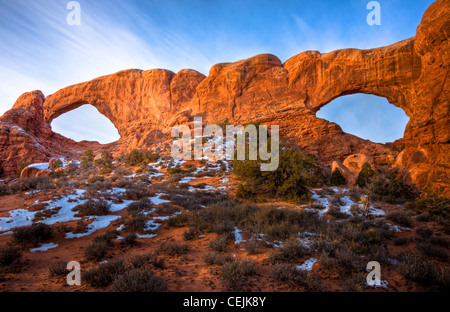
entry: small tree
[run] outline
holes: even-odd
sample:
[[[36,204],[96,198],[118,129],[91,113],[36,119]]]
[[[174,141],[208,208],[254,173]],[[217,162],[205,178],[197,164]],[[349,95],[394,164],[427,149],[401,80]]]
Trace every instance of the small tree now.
[[[103,151],[101,155],[101,157],[97,162],[96,160],[97,165],[101,167],[101,173],[106,174],[108,174],[112,172],[112,166],[113,158],[112,154],[108,151]]]
[[[22,162],[24,163],[19,163],[17,166],[17,176],[20,177],[23,170],[24,169],[30,165],[30,162]]]
[[[52,168],[53,169],[61,168],[63,165],[63,161],[62,163],[61,159],[57,159],[54,163],[53,161]]]
[[[362,168],[357,178],[356,184],[361,187],[366,187],[370,181],[370,180],[375,174],[370,164],[369,163],[365,163]]]
[[[92,165],[93,163],[94,158],[94,154],[92,150],[93,149],[89,149],[85,151],[81,161],[81,167],[86,168]]]
[[[334,186],[339,186],[348,184],[346,179],[339,168],[335,168],[335,169],[332,174],[330,183]]]

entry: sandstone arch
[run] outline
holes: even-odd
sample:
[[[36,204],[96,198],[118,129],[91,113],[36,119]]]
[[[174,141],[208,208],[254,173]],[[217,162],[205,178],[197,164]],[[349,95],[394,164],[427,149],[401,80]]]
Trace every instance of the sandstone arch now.
[[[159,139],[170,130],[169,125],[189,121],[193,115],[202,115],[208,123],[222,121],[226,118],[235,123],[258,121],[262,123],[279,125],[282,135],[301,147],[317,154],[326,162],[343,159],[350,154],[363,153],[378,157],[384,157],[392,152],[388,147],[370,142],[344,133],[340,127],[315,116],[318,110],[340,96],[356,93],[365,93],[385,97],[392,104],[403,109],[410,118],[404,137],[406,148],[397,158],[396,164],[407,170],[414,182],[423,187],[431,185],[450,197],[450,168],[448,156],[450,152],[450,104],[449,63],[450,1],[438,0],[426,11],[414,37],[389,46],[367,50],[345,49],[324,54],[314,51],[303,52],[282,63],[276,56],[265,54],[234,63],[213,65],[208,77],[193,70],[185,70],[176,74],[167,70],[158,69],[146,71],[128,70],[65,88],[46,98],[43,104],[44,119],[41,123],[47,123],[59,115],[83,104],[90,103],[113,122],[122,137],[119,143],[124,146],[145,145],[154,138]],[[0,142],[8,153],[8,142],[2,135]]]
[[[86,104],[90,104],[96,107],[100,113],[106,116],[117,128],[121,136],[125,137],[157,127],[167,119],[172,112],[180,108],[189,99],[189,95],[193,93],[197,84],[204,79],[204,75],[193,70],[183,70],[176,74],[168,70],[155,69],[146,71],[138,70],[127,70],[62,89],[54,94],[47,97],[44,104],[44,113],[46,120],[50,121],[67,112]]]

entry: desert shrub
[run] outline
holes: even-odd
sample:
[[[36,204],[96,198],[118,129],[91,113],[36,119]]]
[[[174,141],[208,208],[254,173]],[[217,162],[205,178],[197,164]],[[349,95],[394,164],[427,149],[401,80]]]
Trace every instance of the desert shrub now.
[[[191,226],[201,231],[214,232],[220,235],[232,233],[237,227],[248,233],[252,233],[258,235],[263,234],[267,235],[267,239],[284,240],[303,231],[315,232],[323,225],[325,221],[320,219],[317,213],[309,211],[299,211],[292,209],[279,209],[271,206],[243,205],[228,201],[224,201],[219,203],[211,205],[208,209],[203,209],[193,212],[191,216]]]
[[[389,251],[385,245],[383,244],[378,244],[376,245],[371,245],[366,253],[367,257],[371,259],[371,261],[376,261],[383,264],[390,265],[391,263],[391,259],[389,256]]]
[[[197,235],[197,229],[193,228],[189,228],[189,229],[184,231],[183,233],[183,237],[185,241],[189,241],[195,239]]]
[[[129,166],[135,166],[146,165],[150,163],[158,161],[159,157],[160,157],[159,154],[154,153],[150,151],[145,151],[134,149],[129,154],[125,156],[124,162]]]
[[[132,268],[139,268],[143,267],[148,263],[149,263],[150,258],[150,254],[144,254],[142,255],[135,255],[130,259],[130,263]]]
[[[450,269],[447,265],[446,267],[442,267],[437,270],[436,273],[436,279],[438,286],[443,290],[447,290],[447,292],[450,288]]]
[[[168,170],[168,174],[173,175],[175,175],[187,173],[187,171],[183,170],[184,169],[177,167],[173,167],[175,168],[172,168]]]
[[[361,259],[355,256],[355,252],[351,250],[350,246],[342,245],[334,251],[334,262],[335,266],[341,270],[340,273],[343,274],[347,274],[353,271],[361,269],[362,267]]]
[[[40,243],[51,238],[52,234],[52,229],[48,225],[40,223],[36,223],[29,227],[18,228],[14,230],[13,237],[15,241],[25,247],[31,244],[36,247]]]
[[[8,186],[9,192],[10,194],[14,194],[18,192],[24,192],[32,190],[40,190],[40,186],[44,189],[52,189],[54,188],[53,183],[50,177],[31,177],[29,178],[21,178],[14,182],[15,183],[10,183]]]
[[[125,271],[125,265],[123,260],[118,259],[114,259],[106,263],[102,263],[97,267],[85,272],[82,276],[82,278],[85,282],[94,287],[105,287],[111,284],[118,276],[122,275]]]
[[[82,220],[78,220],[76,226],[74,230],[74,233],[85,233],[87,229],[87,224]]]
[[[163,204],[158,206],[155,211],[156,214],[160,216],[171,216],[177,213],[180,213],[180,209],[172,204],[164,203]]]
[[[231,291],[239,291],[243,286],[245,281],[244,278],[244,273],[238,261],[231,261],[233,262],[228,262],[223,265],[220,273],[225,289]]]
[[[446,249],[439,246],[434,245],[430,242],[423,242],[425,243],[421,243],[417,244],[417,247],[420,252],[425,255],[429,257],[436,258],[442,261],[447,262],[448,258],[448,254],[446,250]]]
[[[95,157],[93,152],[92,149],[89,149],[85,151],[82,157],[81,162],[80,164],[81,168],[86,169],[93,165],[93,162]]]
[[[99,182],[103,182],[105,181],[105,177],[100,175],[94,175],[92,176],[88,179],[88,183],[91,184],[93,184]]]
[[[336,219],[345,219],[349,217],[349,215],[341,211],[341,210],[340,206],[336,205],[331,205],[328,210],[327,213],[329,215],[335,218]]]
[[[229,237],[228,235],[222,235],[212,240],[208,243],[208,247],[213,251],[218,252],[222,252],[226,251]]]
[[[124,231],[132,233],[144,233],[147,227],[147,219],[145,215],[141,214],[137,214],[132,216],[129,218],[125,219],[124,224]]]
[[[112,182],[110,181],[103,181],[97,180],[97,181],[89,183],[88,187],[89,191],[89,192],[93,193],[96,191],[105,191],[111,189],[112,185]]]
[[[17,176],[20,177],[21,173],[23,170],[24,169],[30,165],[30,162],[22,162],[24,163],[19,163],[17,166]]]
[[[317,157],[312,155],[299,152],[293,149],[288,149],[281,152],[279,165],[278,169],[272,172],[261,172],[260,167],[261,162],[253,160],[237,160],[233,162],[234,172],[238,178],[247,182],[251,191],[257,190],[298,202],[308,198],[309,192],[305,185],[315,186],[324,182],[324,177],[323,170],[320,166]]]
[[[251,255],[257,254],[259,252],[259,248],[260,248],[265,244],[261,241],[256,239],[251,239],[246,245],[246,251]]]
[[[292,239],[287,241],[282,246],[274,250],[269,256],[270,261],[274,264],[280,262],[284,262],[292,260],[297,259],[303,256],[307,253],[307,249],[296,239]]]
[[[374,231],[376,235],[380,237],[381,240],[389,239],[393,239],[395,235],[395,231],[389,228],[389,230],[383,227],[381,228],[376,228]]]
[[[120,243],[122,247],[131,246],[136,246],[137,244],[137,235],[134,233],[130,233],[128,234],[127,234],[121,242],[122,243]]]
[[[132,175],[133,172],[129,169],[123,167],[119,167],[114,170],[114,174],[113,177],[115,177],[117,179],[122,178],[120,177],[128,176]]]
[[[48,269],[51,276],[62,276],[67,275],[69,271],[67,269],[67,262],[63,261],[62,259],[51,264]]]
[[[419,237],[423,239],[427,239],[431,237],[433,234],[433,230],[428,228],[422,227],[416,229],[416,233]]]
[[[203,259],[206,264],[213,265],[224,265],[225,263],[234,261],[234,259],[231,255],[217,252],[210,252],[206,254],[205,254],[203,258]]]
[[[357,178],[356,183],[359,187],[366,187],[369,183],[371,179],[375,174],[370,164],[369,163],[365,163],[362,167],[362,168]]]
[[[415,201],[408,202],[404,205],[407,209],[415,211],[419,213],[425,213],[431,215],[429,216],[434,216],[441,217],[447,221],[450,217],[450,200],[446,198],[440,197],[436,193],[429,192],[422,198]]]
[[[331,179],[330,181],[331,185],[337,186],[346,185],[347,183],[347,181],[339,168],[335,168],[335,169],[332,173]]]
[[[84,254],[87,260],[100,260],[106,256],[111,247],[111,245],[104,241],[98,241],[100,242],[93,243],[87,246],[84,252]]]
[[[55,160],[52,164],[51,168],[54,169],[61,168],[63,165],[63,163],[61,159],[56,159],[58,160]]]
[[[77,205],[78,212],[78,216],[82,217],[83,216],[100,216],[109,214],[109,210],[111,206],[112,205],[103,199],[97,200],[90,199],[85,203],[78,206]]]
[[[366,279],[367,273],[363,272],[353,272],[353,273],[349,275],[344,277],[343,282],[342,280],[343,291],[348,292],[362,292],[364,291],[367,284]]]
[[[287,282],[291,279],[293,275],[295,275],[296,268],[294,265],[285,263],[277,263],[272,266],[271,271],[271,275],[275,280],[283,282]]]
[[[288,264],[284,263],[279,263],[272,266],[271,273],[271,277],[278,281],[285,283],[294,288],[301,287],[305,288],[306,291],[315,292],[322,290],[322,282],[320,278],[316,273],[312,272],[299,270],[293,265]]]
[[[164,257],[159,257],[157,253],[153,253],[149,255],[150,259],[150,263],[156,268],[164,269],[165,263],[166,258]]]
[[[84,254],[87,260],[100,260],[105,257],[111,248],[113,244],[112,240],[116,237],[117,233],[113,232],[108,232],[105,234],[101,235],[94,238],[92,243],[85,248]]]
[[[117,277],[112,284],[109,291],[116,292],[129,292],[133,293],[140,292],[167,292],[168,290],[166,281],[160,277],[156,276],[152,270],[146,268],[144,269],[132,269],[128,270],[123,274]]]
[[[187,215],[185,214],[179,214],[171,218],[167,221],[167,225],[171,227],[181,227],[185,226],[188,222],[189,219]]]
[[[13,271],[19,268],[22,264],[21,260],[23,255],[21,250],[19,248],[15,247],[6,247],[1,249],[0,250],[0,271],[2,270],[9,271]]]
[[[9,190],[7,184],[0,182],[0,196],[4,196],[9,194]]]
[[[396,246],[403,246],[407,244],[408,244],[408,239],[405,237],[401,237],[401,236],[399,237],[395,237],[393,240],[393,244]]]
[[[143,198],[139,200],[131,203],[130,203],[127,208],[128,213],[132,216],[136,216],[142,212],[144,212],[150,208],[152,207],[152,205],[151,201],[147,198]]]
[[[236,260],[238,261],[242,271],[245,276],[250,276],[256,274],[257,268],[258,267],[256,262],[250,259],[244,259],[242,260]]]
[[[112,154],[108,151],[103,151],[101,155],[100,159],[96,160],[96,165],[100,167],[101,169],[100,173],[101,172],[103,174],[109,174],[112,172],[113,162],[113,158]]]
[[[249,185],[240,184],[237,189],[236,193],[236,197],[242,199],[246,199],[248,200],[253,199],[254,195],[254,194],[250,189],[248,186]]]
[[[432,245],[437,245],[443,247],[448,248],[449,244],[449,243],[446,239],[439,237],[431,237],[430,239],[430,243],[434,244]]]
[[[436,275],[436,271],[432,263],[422,256],[418,254],[408,251],[400,252],[399,257],[398,271],[401,275],[410,280],[424,285],[428,285],[433,283]]]
[[[397,210],[387,213],[386,218],[402,226],[407,227],[411,227],[412,223],[412,221],[408,212],[403,210]]]
[[[422,212],[424,213],[420,213],[416,218],[417,221],[420,222],[428,222],[432,221],[432,216],[427,212]]]
[[[166,254],[170,256],[180,255],[185,253],[189,250],[189,246],[186,244],[182,244],[174,242],[164,242],[159,246],[158,251]]]
[[[147,197],[150,195],[148,191],[145,189],[138,186],[134,186],[126,189],[124,196],[126,199],[131,200],[139,200]]]
[[[418,193],[416,187],[406,181],[406,176],[397,169],[388,169],[383,171],[378,175],[371,179],[368,187],[372,194],[372,196],[375,196],[384,201],[394,204],[403,204],[409,201],[417,199]]]

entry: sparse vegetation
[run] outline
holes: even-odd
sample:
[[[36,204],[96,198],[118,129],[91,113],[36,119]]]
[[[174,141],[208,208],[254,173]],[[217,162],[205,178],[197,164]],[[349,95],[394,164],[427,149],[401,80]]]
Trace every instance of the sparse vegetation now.
[[[335,186],[339,186],[346,185],[347,183],[347,181],[339,168],[335,168],[335,169],[332,173],[331,179],[330,181],[331,185]]]
[[[273,266],[271,272],[271,276],[276,280],[285,283],[287,283],[290,287],[295,288],[301,287],[310,292],[316,292],[321,291],[322,287],[322,281],[320,277],[314,272],[304,271],[297,269],[294,265],[283,263],[278,263]]]
[[[388,213],[386,217],[390,220],[402,226],[407,227],[411,227],[412,223],[411,218],[408,212],[403,210],[396,210]]]
[[[250,260],[243,260],[245,261],[238,260],[233,261],[224,263],[222,267],[220,272],[223,283],[226,290],[233,291],[239,291],[244,286],[245,282],[245,277],[255,274],[256,270],[256,264]]]
[[[312,155],[303,153],[293,149],[289,149],[281,152],[279,165],[278,169],[272,172],[261,172],[260,167],[261,161],[249,160],[242,161],[236,160],[233,164],[234,172],[240,180],[246,180],[249,190],[254,193],[259,192],[265,192],[275,196],[279,196],[292,201],[299,202],[309,198],[309,192],[305,186],[316,186],[324,182],[324,175],[316,157]]]
[[[0,273],[1,275],[1,271],[8,272],[15,271],[19,269],[22,265],[22,258],[23,254],[21,250],[19,248],[15,247],[7,247],[0,249]]]
[[[405,175],[397,169],[390,169],[392,168],[382,171],[367,182],[367,186],[372,194],[372,197],[376,196],[375,199],[381,200],[389,203],[396,204],[403,204],[409,201],[413,201],[417,198],[418,194],[416,187],[409,183],[406,179]]]
[[[124,161],[126,165],[131,166],[137,166],[146,165],[150,163],[158,161],[160,157],[159,155],[150,151],[146,151],[134,149],[127,155],[125,157]]]
[[[436,272],[434,267],[427,259],[420,255],[409,251],[405,251],[400,254],[399,257],[398,272],[408,279],[423,285],[431,285],[436,275]]]
[[[142,269],[131,269],[126,271],[126,272],[115,279],[110,288],[110,291],[115,292],[129,292],[133,293],[140,292],[167,292],[167,284],[165,280],[155,275],[153,271],[147,268]]]
[[[36,223],[29,227],[18,228],[14,231],[13,236],[15,241],[20,244],[24,247],[26,247],[30,244],[35,247],[39,244],[51,238],[53,232],[51,228],[47,225],[42,223]]]
[[[67,269],[67,262],[63,261],[64,260],[60,260],[53,263],[49,266],[49,272],[51,276],[62,276],[67,275],[69,271]]]
[[[111,261],[104,263],[99,264],[97,267],[85,272],[82,277],[83,280],[91,286],[96,287],[105,287],[110,285],[113,281],[124,273],[126,269],[124,261],[119,259],[112,259]]]
[[[166,254],[170,256],[181,255],[185,253],[189,250],[189,246],[186,244],[182,244],[174,242],[164,242],[159,246],[158,251]]]
[[[107,232],[106,234],[98,236],[94,238],[92,243],[86,248],[84,253],[87,260],[97,261],[103,259],[109,251],[113,244],[112,240],[117,236],[117,232]]]
[[[109,210],[111,206],[111,204],[105,200],[101,199],[99,200],[89,199],[86,203],[82,204],[77,207],[78,211],[78,216],[82,217],[85,216],[100,216],[109,214]]]
[[[362,168],[357,178],[356,183],[359,187],[366,187],[369,183],[371,179],[375,174],[370,164],[369,163],[365,163],[362,167]]]

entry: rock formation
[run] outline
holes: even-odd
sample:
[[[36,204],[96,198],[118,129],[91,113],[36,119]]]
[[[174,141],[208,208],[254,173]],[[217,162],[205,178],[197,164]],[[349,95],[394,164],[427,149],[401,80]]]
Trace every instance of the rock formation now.
[[[49,157],[73,155],[85,147],[50,131],[50,122],[55,118],[84,104],[92,104],[116,126],[121,136],[120,140],[108,148],[123,150],[148,146],[165,138],[175,124],[191,122],[194,116],[203,116],[205,123],[220,123],[227,117],[232,124],[255,122],[280,126],[281,134],[287,141],[319,156],[325,164],[341,163],[349,156],[355,154],[368,154],[377,162],[391,162],[408,171],[412,180],[420,187],[433,186],[446,196],[450,196],[449,104],[450,90],[448,78],[449,64],[450,2],[445,0],[438,0],[429,7],[414,37],[389,46],[367,50],[345,49],[323,54],[312,50],[296,55],[283,64],[276,56],[264,54],[234,63],[218,64],[212,67],[208,77],[193,70],[183,70],[176,74],[166,70],[127,70],[65,88],[45,98],[37,91],[23,95],[9,112],[0,119],[0,153],[5,173],[13,172],[17,161],[44,160]],[[365,93],[384,97],[392,104],[403,109],[410,118],[404,137],[405,148],[399,155],[389,145],[377,144],[343,132],[338,125],[316,117],[318,110],[338,97],[356,93]],[[30,129],[26,134],[22,129],[26,126]]]

